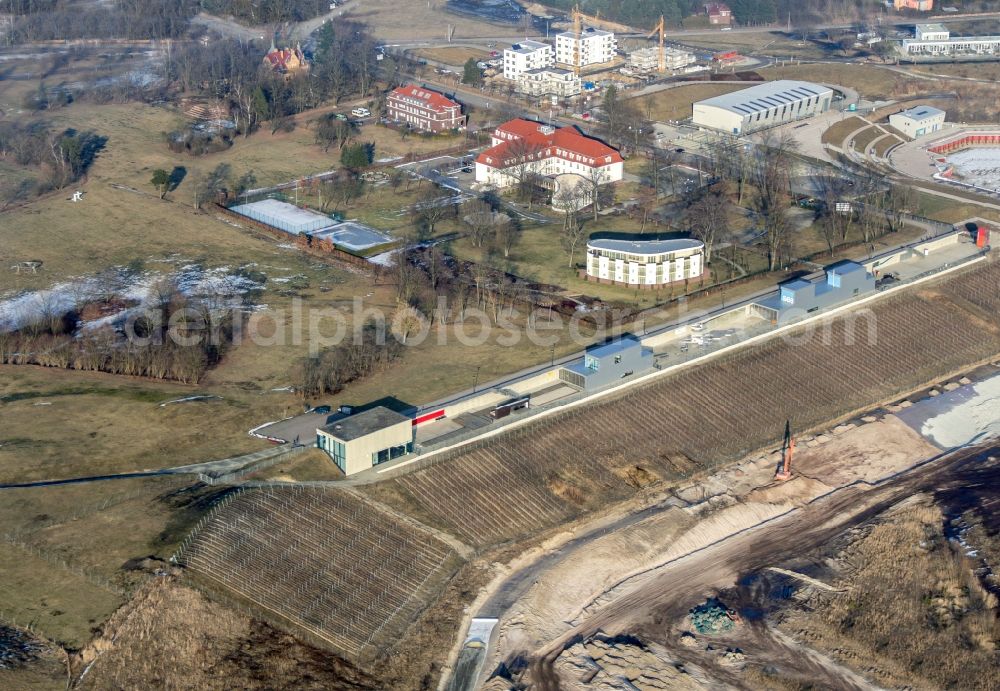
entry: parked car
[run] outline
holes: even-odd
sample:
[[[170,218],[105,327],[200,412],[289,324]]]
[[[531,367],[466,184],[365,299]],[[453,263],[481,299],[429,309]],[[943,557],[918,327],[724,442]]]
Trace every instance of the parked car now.
[[[320,405],[322,406],[317,406],[313,408],[313,412],[317,414],[329,414],[331,411],[331,406],[327,405]]]
[[[356,108],[352,109],[351,114],[356,117],[368,117],[371,115],[371,111],[369,109],[361,107]]]

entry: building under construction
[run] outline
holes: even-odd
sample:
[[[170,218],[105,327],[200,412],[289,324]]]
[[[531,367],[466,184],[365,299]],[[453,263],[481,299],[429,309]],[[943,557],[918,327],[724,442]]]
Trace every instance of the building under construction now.
[[[631,70],[637,72],[655,72],[659,70],[660,52],[659,47],[648,47],[629,52],[627,60],[627,67]],[[695,63],[696,59],[694,54],[680,49],[663,47],[664,69],[668,71],[675,72]]]

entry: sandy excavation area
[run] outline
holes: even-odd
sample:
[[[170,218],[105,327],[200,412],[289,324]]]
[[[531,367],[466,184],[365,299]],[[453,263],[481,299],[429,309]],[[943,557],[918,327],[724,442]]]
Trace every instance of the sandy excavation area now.
[[[859,480],[871,483],[890,476],[940,451],[893,415],[867,417],[855,424],[842,425],[825,433],[798,439],[793,479],[777,484],[773,479],[781,451],[749,459],[655,498],[664,508],[627,529],[600,535],[573,550],[543,572],[500,622],[497,645],[487,668],[514,652],[537,649],[611,602],[655,579],[658,568],[690,553],[800,507],[821,495]]]

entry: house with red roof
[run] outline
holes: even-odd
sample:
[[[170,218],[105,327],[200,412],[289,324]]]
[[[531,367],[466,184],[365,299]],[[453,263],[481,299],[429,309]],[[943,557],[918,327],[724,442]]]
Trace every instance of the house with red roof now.
[[[731,9],[724,3],[718,2],[714,2],[705,5],[705,11],[711,25],[730,25],[732,21],[732,16]]]
[[[619,152],[601,141],[585,136],[573,126],[559,128],[524,119],[515,119],[498,126],[491,135],[491,147],[479,154],[475,164],[477,182],[499,188],[515,185],[525,170],[552,180],[552,186],[557,190],[561,184],[599,179],[603,183],[613,183],[623,179],[623,160]]]
[[[299,45],[294,48],[277,49],[272,43],[270,50],[264,56],[263,63],[273,71],[287,76],[298,71],[304,71],[309,69],[309,65]]]
[[[407,85],[396,88],[388,95],[386,103],[387,116],[389,120],[406,124],[415,129],[433,132],[439,132],[464,126],[464,117],[462,113],[462,105],[439,92],[415,85]]]

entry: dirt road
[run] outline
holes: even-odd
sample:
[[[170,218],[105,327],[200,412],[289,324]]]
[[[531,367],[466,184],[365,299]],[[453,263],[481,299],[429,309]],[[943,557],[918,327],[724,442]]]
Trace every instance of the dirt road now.
[[[676,620],[683,616],[692,603],[736,582],[741,574],[753,572],[820,546],[849,527],[867,521],[906,497],[922,491],[939,491],[984,483],[1000,474],[992,461],[1000,452],[1000,445],[994,440],[991,444],[944,454],[910,470],[873,485],[862,482],[831,492],[796,511],[791,512],[753,529],[737,534],[677,560],[658,570],[634,590],[613,601],[576,625],[551,644],[535,652],[528,672],[535,688],[559,689],[559,679],[552,664],[571,641],[591,636],[600,631],[610,635],[625,633],[654,619],[659,622]],[[822,675],[823,680],[836,688],[859,688],[858,680],[849,670],[808,660],[811,673]]]

